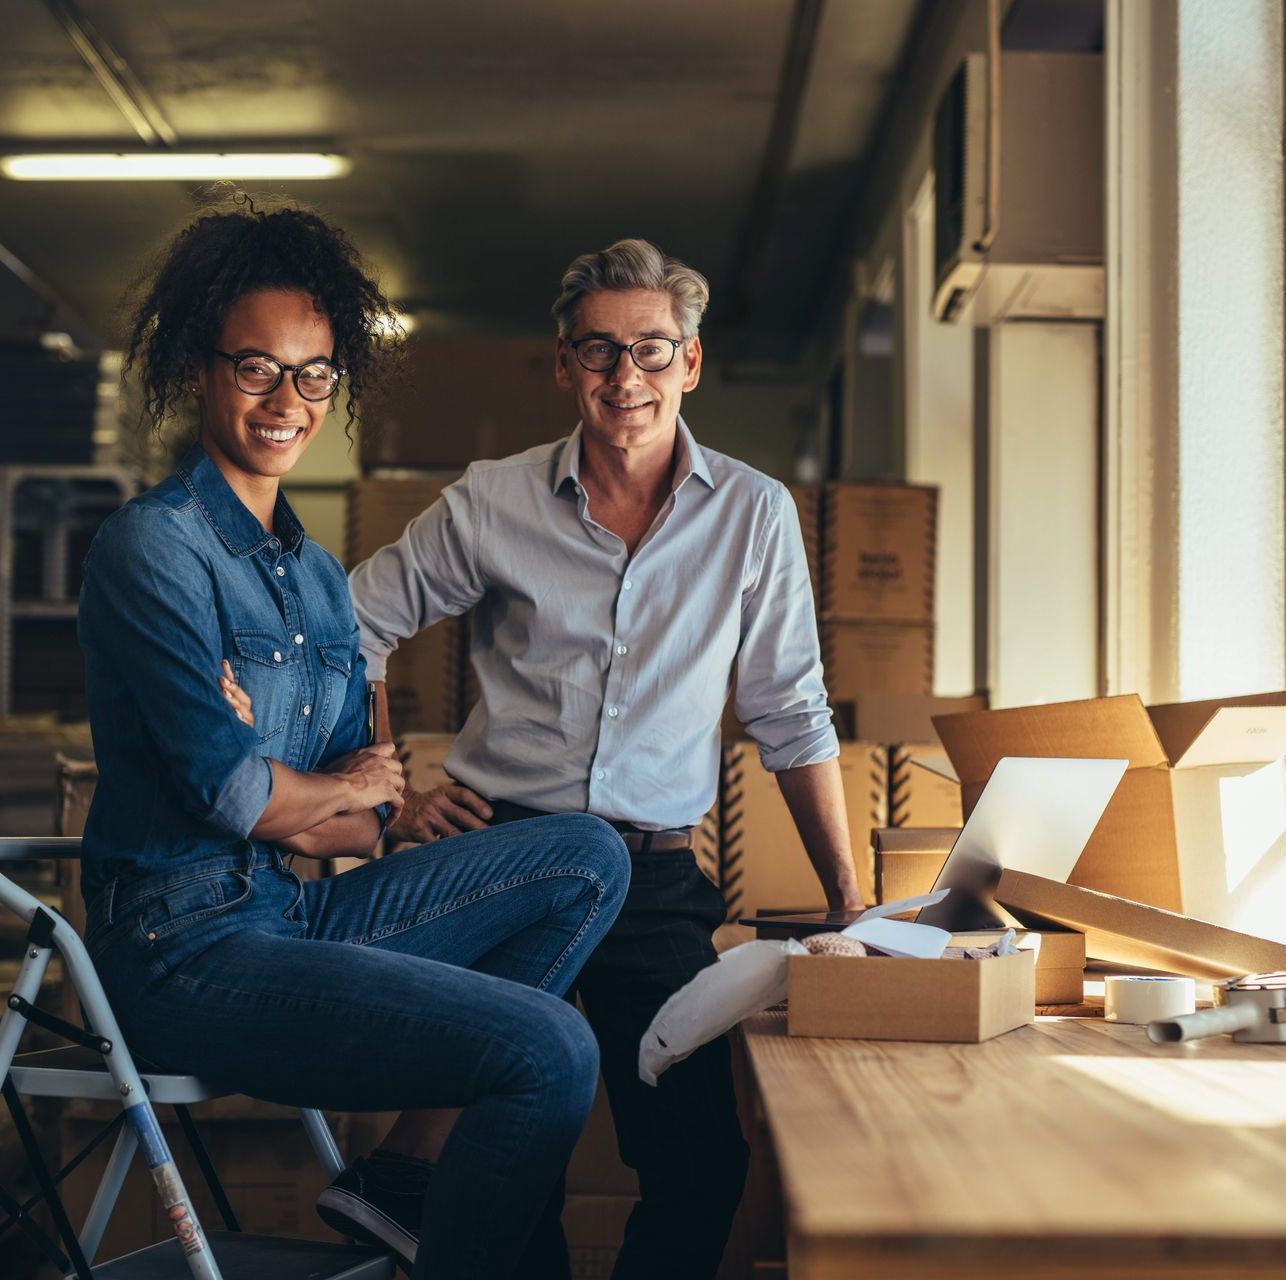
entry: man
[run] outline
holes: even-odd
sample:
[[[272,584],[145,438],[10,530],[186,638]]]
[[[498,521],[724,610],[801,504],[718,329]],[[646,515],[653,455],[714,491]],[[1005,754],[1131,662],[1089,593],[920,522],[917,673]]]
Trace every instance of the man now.
[[[472,659],[482,693],[445,764],[456,782],[422,796],[409,792],[393,834],[415,842],[543,812],[589,811],[618,825],[634,855],[631,891],[615,926],[580,975],[578,993],[600,1043],[602,1068],[623,1159],[639,1172],[641,1199],[627,1226],[615,1280],[714,1276],[744,1182],[747,1151],[736,1119],[727,1040],[705,1046],[649,1088],[637,1077],[638,1042],[662,1002],[715,958],[710,935],[725,917],[723,899],[695,865],[690,835],[716,797],[721,712],[735,671],[737,711],[779,782],[832,909],[860,906],[798,516],[785,487],[739,462],[699,447],[679,414],[682,396],[698,386],[703,355],[697,328],[709,297],[705,278],[643,240],[625,240],[572,262],[553,310],[558,324],[555,375],[575,399],[581,422],[569,438],[500,461],[476,463],[392,544],[353,571],[350,584],[372,680],[380,682],[388,653],[416,631],[475,606]],[[568,1274],[555,1204],[531,1249],[523,1277]],[[376,683],[379,715],[387,716],[382,683]]]

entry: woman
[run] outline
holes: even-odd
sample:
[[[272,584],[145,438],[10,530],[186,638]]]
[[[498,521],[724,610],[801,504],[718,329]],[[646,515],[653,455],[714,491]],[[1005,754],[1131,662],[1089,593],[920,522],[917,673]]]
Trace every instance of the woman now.
[[[78,622],[100,779],[83,840],[88,943],[133,1050],[160,1068],[198,1074],[230,1089],[293,1105],[342,1110],[405,1110],[379,1150],[344,1173],[318,1200],[324,1218],[346,1234],[378,1237],[414,1263],[414,1277],[506,1276],[582,1127],[596,1079],[596,1047],[585,1023],[560,997],[617,914],[629,875],[622,840],[600,820],[577,814],[471,833],[374,862],[340,877],[300,883],[283,858],[371,853],[403,783],[391,743],[368,745],[367,685],[345,578],[337,562],[308,539],[278,485],[323,428],[337,390],[347,380],[349,422],[379,372],[391,310],[344,235],[304,210],[258,211],[247,198],[199,218],[178,237],[143,292],[128,352],[157,425],[190,395],[200,418],[197,440],[175,474],[110,517],[88,554]],[[238,714],[233,680],[254,700],[253,728]]]

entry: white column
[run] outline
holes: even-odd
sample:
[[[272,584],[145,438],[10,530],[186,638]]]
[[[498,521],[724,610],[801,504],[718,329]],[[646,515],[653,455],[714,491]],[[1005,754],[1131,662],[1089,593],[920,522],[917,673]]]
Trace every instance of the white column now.
[[[1286,684],[1286,596],[1284,590],[1283,351],[1282,16],[1281,0],[1238,0],[1234,3],[1180,0],[1178,33],[1179,253],[1178,267],[1179,363],[1179,694],[1183,700],[1276,689]]]

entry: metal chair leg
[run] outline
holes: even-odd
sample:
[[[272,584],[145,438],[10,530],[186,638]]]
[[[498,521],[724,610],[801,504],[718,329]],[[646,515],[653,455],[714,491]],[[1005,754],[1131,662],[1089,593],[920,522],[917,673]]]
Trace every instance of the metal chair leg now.
[[[241,1228],[206,1148],[187,1106],[173,1103],[172,1107],[228,1231],[239,1232]]]

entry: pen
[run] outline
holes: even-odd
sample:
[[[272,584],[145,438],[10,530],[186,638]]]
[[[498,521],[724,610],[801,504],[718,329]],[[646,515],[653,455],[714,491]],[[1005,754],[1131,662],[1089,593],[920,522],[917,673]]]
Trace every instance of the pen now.
[[[371,746],[375,742],[376,726],[376,706],[375,691],[373,685],[368,682],[366,694],[367,746]]]

